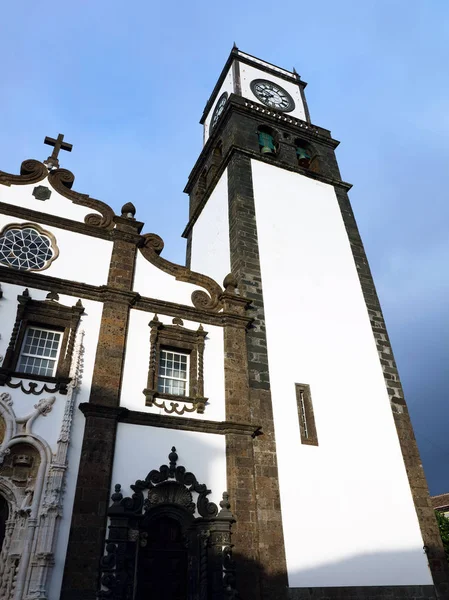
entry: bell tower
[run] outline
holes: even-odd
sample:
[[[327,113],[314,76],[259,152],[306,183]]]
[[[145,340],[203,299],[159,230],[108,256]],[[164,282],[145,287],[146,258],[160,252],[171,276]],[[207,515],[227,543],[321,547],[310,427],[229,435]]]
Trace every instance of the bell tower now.
[[[351,185],[341,179],[335,153],[338,144],[329,131],[311,122],[304,91],[306,86],[299,75],[244,53],[234,46],[201,116],[205,144],[184,189],[190,198],[189,220],[183,234],[187,239],[187,266],[220,281],[231,271],[236,278],[240,295],[251,300],[250,311],[254,320],[243,341],[248,364],[248,394],[239,394],[239,378],[227,396],[227,420],[250,413],[260,421],[263,433],[252,451],[229,443],[226,450],[229,493],[236,522],[234,541],[236,554],[259,566],[259,585],[248,570],[239,576],[247,581],[247,598],[261,596],[282,597],[287,585],[290,598],[338,598],[346,590],[357,588],[357,598],[384,598],[397,586],[403,597],[415,597],[418,587],[431,597],[435,585],[441,597],[447,594],[447,568],[412,427],[377,294],[348,196]],[[239,487],[250,470],[253,480],[249,490]]]

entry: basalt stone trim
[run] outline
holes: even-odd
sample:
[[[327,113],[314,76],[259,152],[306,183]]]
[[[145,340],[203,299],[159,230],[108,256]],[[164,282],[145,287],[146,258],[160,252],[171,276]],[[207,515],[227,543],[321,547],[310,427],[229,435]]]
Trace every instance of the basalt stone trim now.
[[[227,489],[230,495],[231,509],[236,519],[233,535],[234,550],[242,558],[237,564],[237,585],[239,597],[257,600],[261,599],[261,573],[258,529],[256,488],[255,481],[253,444],[250,438],[244,439],[231,433],[226,436]],[[249,386],[246,350],[246,335],[244,330],[225,326],[224,335],[224,343],[225,359],[224,363],[225,379],[225,395],[226,417],[228,421],[251,421],[252,417],[249,399]]]
[[[109,500],[118,416],[123,412],[119,406],[130,309],[130,303],[117,301],[114,292],[130,293],[132,289],[137,247],[133,241],[115,238],[109,270],[108,283],[112,300],[108,299],[104,302],[93,375],[89,403],[104,406],[103,412],[84,409],[86,420],[72,518],[61,598],[65,600],[93,600],[99,587],[99,561],[102,555],[106,530],[106,512]],[[142,224],[129,217],[115,217],[115,228],[126,233],[139,232]]]
[[[30,221],[52,226],[82,234],[102,239],[111,240],[110,232],[79,222],[73,220],[18,206],[0,202],[0,213]]]
[[[153,427],[181,430],[197,431],[207,433],[225,435],[229,434],[240,435],[254,438],[263,434],[260,426],[255,426],[248,422],[238,422],[229,420],[225,421],[215,421],[183,417],[169,416],[153,413],[130,410],[124,407],[117,407],[113,408],[100,404],[89,402],[79,404],[80,409],[86,417],[95,416],[116,419],[120,422]]]
[[[47,290],[51,289],[57,293],[100,302],[111,301],[109,302],[129,303],[133,308],[147,312],[176,316],[208,325],[224,326],[226,322],[245,328],[251,321],[251,317],[223,312],[215,314],[179,304],[141,296],[137,293],[117,290],[107,286],[95,286],[67,280],[37,273],[19,271],[0,265],[0,280],[4,282],[25,287]]]
[[[415,585],[413,586],[365,586],[343,587],[324,587],[302,588],[288,588],[288,598],[291,600],[344,600],[348,599],[355,600],[392,600],[400,598],[415,600],[421,600],[436,599],[435,588],[430,585],[421,586]]]
[[[301,120],[302,128],[272,117],[270,124],[279,142],[277,152],[273,154],[261,154],[257,132],[259,126],[269,122],[268,116],[259,111],[240,106],[234,102],[226,105],[222,116],[213,131],[190,175],[184,191],[190,194],[189,221],[183,233],[184,237],[188,236],[209,197],[232,158],[235,152],[246,154],[255,160],[259,160],[334,186],[339,186],[347,190],[352,186],[342,181],[334,151],[339,142],[316,132],[318,128]],[[295,142],[298,139],[313,147],[315,160],[313,168],[307,168],[298,162]],[[231,95],[234,99],[239,97]]]
[[[192,242],[192,232],[193,234],[192,230],[187,237],[186,250],[186,265],[187,269],[191,269],[191,262]]]
[[[421,460],[392,349],[373,279],[348,196],[342,189],[335,189],[357,269],[362,290],[365,300],[383,372],[406,470],[432,575],[439,598],[449,599],[449,566],[446,560]]]
[[[48,177],[48,181],[55,190],[63,196],[69,199],[75,204],[83,206],[98,211],[98,213],[87,214],[83,221],[88,225],[106,229],[113,229],[114,225],[114,218],[115,214],[111,207],[105,203],[101,201],[91,197],[87,194],[77,192],[72,189],[75,178],[74,174],[68,170],[64,169],[56,169],[49,172]]]
[[[194,431],[213,434],[242,436],[250,438],[255,437],[262,434],[261,428],[250,423],[228,421],[214,421],[184,417],[169,416],[137,411],[129,410],[120,414],[119,422],[129,423],[139,425],[187,431]]]
[[[203,287],[207,291],[199,290],[195,290],[190,297],[195,308],[213,312],[218,312],[222,307],[220,300],[222,289],[218,283],[214,281],[211,277],[192,271],[184,266],[172,262],[160,256],[164,246],[163,240],[158,235],[150,233],[142,236],[142,243],[139,248],[142,255],[152,264],[161,270],[175,277],[178,281],[182,281]]]
[[[306,82],[301,80],[298,74],[293,74],[285,72],[285,70],[277,70],[275,65],[263,64],[259,63],[257,58],[246,53],[242,55],[239,51],[237,47],[234,46],[225,64],[214,88],[204,108],[202,116],[200,120],[200,124],[203,124],[213,104],[225,78],[234,60],[255,67],[260,70],[273,76],[296,84],[305,88],[307,84]]]
[[[305,94],[305,86],[300,84],[299,82],[299,87],[302,101],[303,103],[306,118],[306,122],[311,123],[311,119],[307,101]]]
[[[106,530],[106,513],[109,501],[112,466],[116,437],[118,411],[111,410],[100,415],[86,413],[86,419],[80,466],[78,476],[70,536],[68,546],[60,600],[95,600],[98,587],[99,569],[99,560],[102,555]]]
[[[231,257],[231,271],[237,279],[240,295],[252,299],[251,314],[254,320],[252,328],[248,333],[247,342],[250,387],[270,390],[269,380],[267,346],[265,331],[265,320],[263,302],[261,274],[259,255],[251,165],[250,157],[235,153],[228,167],[229,228]]]
[[[33,159],[27,159],[21,163],[20,175],[16,175],[1,171],[0,172],[0,183],[7,186],[16,185],[25,185],[38,182],[44,179],[48,174],[47,167],[42,163]]]
[[[251,145],[237,142],[239,132],[245,134],[247,127],[246,123],[252,123],[251,127],[254,128],[254,121],[258,124],[267,124],[293,137],[308,137],[311,143],[317,143],[335,150],[340,142],[332,138],[330,131],[302,120],[284,115],[255,102],[251,102],[235,94],[231,94],[225,106],[219,121],[213,129],[198,158],[190,174],[184,191],[189,194],[193,186],[203,172],[209,157],[220,140],[229,145],[234,144],[242,148],[247,148]],[[237,126],[232,127],[233,123]]]
[[[281,512],[276,450],[269,375],[262,288],[250,157],[235,153],[228,167],[228,187],[231,263],[232,274],[236,277],[240,294],[252,300],[251,311],[254,321],[246,334],[243,330],[230,327],[225,327],[225,369],[227,418],[249,419],[262,427],[264,435],[256,438],[251,449],[241,447],[242,442],[229,438],[227,446],[228,483],[234,490],[235,498],[243,502],[238,504],[237,524],[240,524],[242,507],[246,507],[250,520],[246,524],[248,541],[257,542],[258,556],[253,558],[260,564],[260,598],[285,598],[285,592],[288,585]],[[250,485],[247,492],[241,489],[242,474],[253,469],[255,498],[253,498]],[[255,533],[252,529],[255,520],[257,528]]]

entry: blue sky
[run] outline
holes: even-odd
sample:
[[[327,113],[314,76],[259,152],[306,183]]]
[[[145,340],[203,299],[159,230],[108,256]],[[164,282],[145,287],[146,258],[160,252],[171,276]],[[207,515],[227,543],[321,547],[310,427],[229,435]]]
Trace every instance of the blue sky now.
[[[23,158],[45,159],[52,150],[42,144],[45,135],[55,136],[61,131],[74,146],[72,154],[63,153],[61,163],[76,174],[75,188],[107,202],[117,210],[129,200],[138,207],[137,217],[165,239],[165,257],[183,263],[185,247],[180,235],[186,223],[188,201],[182,190],[201,147],[202,134],[198,119],[234,41],[243,50],[284,67],[295,68],[309,85],[306,90],[312,121],[330,130],[342,142],[337,152],[343,178],[355,185],[350,196],[378,288],[432,494],[448,492],[449,423],[449,235],[449,80],[448,76],[449,4],[446,0],[351,0],[314,2],[249,0],[170,2],[82,0],[69,3],[8,2],[3,6],[0,39],[2,66],[0,105],[1,132],[0,169],[17,173]]]

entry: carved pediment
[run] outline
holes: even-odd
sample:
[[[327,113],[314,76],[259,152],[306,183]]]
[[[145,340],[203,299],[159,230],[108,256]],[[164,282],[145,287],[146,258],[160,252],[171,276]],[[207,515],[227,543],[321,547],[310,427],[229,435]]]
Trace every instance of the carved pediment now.
[[[158,505],[163,504],[170,504],[178,506],[193,514],[196,508],[199,515],[204,518],[215,518],[218,514],[218,508],[216,504],[209,501],[208,496],[211,492],[205,484],[200,484],[193,473],[186,471],[185,467],[177,465],[178,456],[173,446],[169,456],[169,465],[163,465],[157,470],[151,470],[144,480],[138,480],[130,488],[135,492],[131,498],[123,498],[120,484],[115,485],[115,492],[111,498],[113,502],[109,510],[110,515],[124,512],[130,514],[138,515],[148,511]],[[233,519],[227,500],[227,494],[223,494],[224,502],[219,503],[222,509],[220,513],[220,517]],[[195,504],[192,495],[193,491],[199,494]],[[147,498],[143,495],[148,489]]]

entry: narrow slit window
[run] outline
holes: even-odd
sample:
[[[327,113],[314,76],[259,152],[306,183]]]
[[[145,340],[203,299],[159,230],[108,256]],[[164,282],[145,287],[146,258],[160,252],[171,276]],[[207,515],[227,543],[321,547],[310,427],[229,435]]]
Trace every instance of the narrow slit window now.
[[[301,442],[302,444],[318,446],[318,441],[315,422],[312,400],[310,390],[310,386],[306,384],[295,384],[298,414],[300,428]]]
[[[188,388],[189,358],[188,354],[165,349],[161,349],[160,354],[158,381],[158,391],[161,393],[182,396],[187,396],[189,392]]]
[[[36,375],[52,377],[55,375],[62,336],[61,332],[34,327],[28,327],[22,347],[18,368],[18,372]]]

